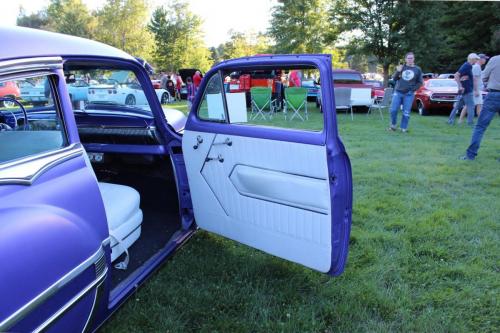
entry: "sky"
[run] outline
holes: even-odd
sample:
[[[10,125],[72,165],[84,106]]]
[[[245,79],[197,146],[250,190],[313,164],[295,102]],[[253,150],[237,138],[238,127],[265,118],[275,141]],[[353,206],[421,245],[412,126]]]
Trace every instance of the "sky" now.
[[[202,18],[203,22],[203,29],[207,46],[217,46],[229,39],[228,31],[232,30],[240,32],[265,32],[269,26],[269,22],[271,17],[271,8],[276,4],[277,0],[188,0],[191,11]],[[12,26],[16,25],[16,19],[18,15],[20,6],[22,6],[28,14],[38,11],[49,4],[49,0],[5,0],[1,2],[0,21],[0,25],[7,25]],[[103,0],[82,0],[91,9],[96,9],[102,6]],[[169,1],[153,0],[149,0],[153,7],[161,5],[166,5]]]

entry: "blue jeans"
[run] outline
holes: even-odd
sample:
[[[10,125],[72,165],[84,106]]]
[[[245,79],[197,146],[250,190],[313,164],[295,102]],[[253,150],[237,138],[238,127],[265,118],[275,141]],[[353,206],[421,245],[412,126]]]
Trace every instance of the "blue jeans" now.
[[[454,106],[450,114],[448,121],[449,125],[454,124],[457,112],[461,111],[464,105],[468,106],[467,107],[467,121],[468,125],[473,125],[474,121],[475,107],[473,92],[470,92],[466,94],[463,94],[461,99],[460,97],[456,103],[455,101]]]
[[[409,121],[411,111],[411,107],[413,102],[414,96],[414,92],[412,91],[405,93],[396,90],[393,95],[392,101],[390,109],[391,119],[391,126],[395,127],[397,122],[397,114],[400,107],[402,103],[403,107],[403,113],[401,123],[401,129],[407,129]]]
[[[469,159],[474,159],[477,155],[483,135],[496,113],[500,114],[500,92],[489,92],[484,100],[483,107],[472,135],[471,142],[466,152]]]

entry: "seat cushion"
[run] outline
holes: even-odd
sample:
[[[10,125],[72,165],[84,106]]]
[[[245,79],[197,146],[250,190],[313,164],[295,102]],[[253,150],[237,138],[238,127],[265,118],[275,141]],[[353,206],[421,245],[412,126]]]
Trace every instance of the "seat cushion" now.
[[[143,217],[140,207],[140,195],[136,190],[130,187],[122,185],[98,182],[104,204],[108,223],[109,232],[111,236],[111,245],[112,249],[111,260],[113,261],[117,258],[137,240],[140,234],[140,229]]]
[[[140,200],[140,195],[136,190],[131,187],[122,185],[99,182],[99,187],[105,208],[108,222],[108,226],[110,230],[116,229],[128,220],[139,210]]]

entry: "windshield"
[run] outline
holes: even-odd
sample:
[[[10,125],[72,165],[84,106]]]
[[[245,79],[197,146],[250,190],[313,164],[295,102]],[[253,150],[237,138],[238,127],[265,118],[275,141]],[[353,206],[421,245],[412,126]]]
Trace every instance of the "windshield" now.
[[[334,73],[333,76],[333,81],[336,83],[363,83],[361,74],[357,73]]]
[[[98,109],[115,110],[120,112],[127,111],[143,111],[150,112],[151,108],[140,83],[134,73],[129,70],[116,69],[92,68],[86,67],[83,69],[73,69],[64,71],[66,76],[73,78],[71,81],[67,80],[69,93],[74,111],[85,111],[91,109]]]
[[[434,87],[432,88],[439,87],[450,87],[457,88],[457,83],[453,80],[441,79],[443,80],[429,80],[429,84],[428,82],[429,87]]]

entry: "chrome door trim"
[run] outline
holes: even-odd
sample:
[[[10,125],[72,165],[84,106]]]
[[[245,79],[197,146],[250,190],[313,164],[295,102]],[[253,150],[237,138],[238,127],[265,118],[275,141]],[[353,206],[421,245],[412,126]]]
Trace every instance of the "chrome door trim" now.
[[[59,150],[26,157],[15,160],[4,164],[0,164],[0,185],[6,184],[23,185],[30,185],[42,174],[53,167],[73,158],[80,156],[85,152],[83,146],[79,143],[75,143]]]
[[[57,311],[50,317],[33,331],[35,333],[42,332],[58,319],[62,315],[68,311],[72,306],[80,300],[97,285],[103,283],[104,279],[107,274],[108,269],[107,267],[99,276],[76,295],[62,307]],[[95,294],[93,303],[92,310],[94,309],[97,293]],[[84,329],[85,329],[92,313],[91,311],[85,325]]]
[[[11,60],[4,61],[0,61],[0,76],[12,74],[22,72],[26,72],[42,70],[53,69],[63,69],[63,62],[61,57],[36,57],[34,58],[27,58]]]
[[[75,278],[88,268],[97,262],[101,257],[105,255],[105,253],[102,244],[97,251],[49,287],[8,317],[1,322],[0,323],[0,332],[8,331],[13,326],[33,311]],[[88,286],[97,284],[102,276],[105,276],[107,272],[107,266],[102,274]]]

